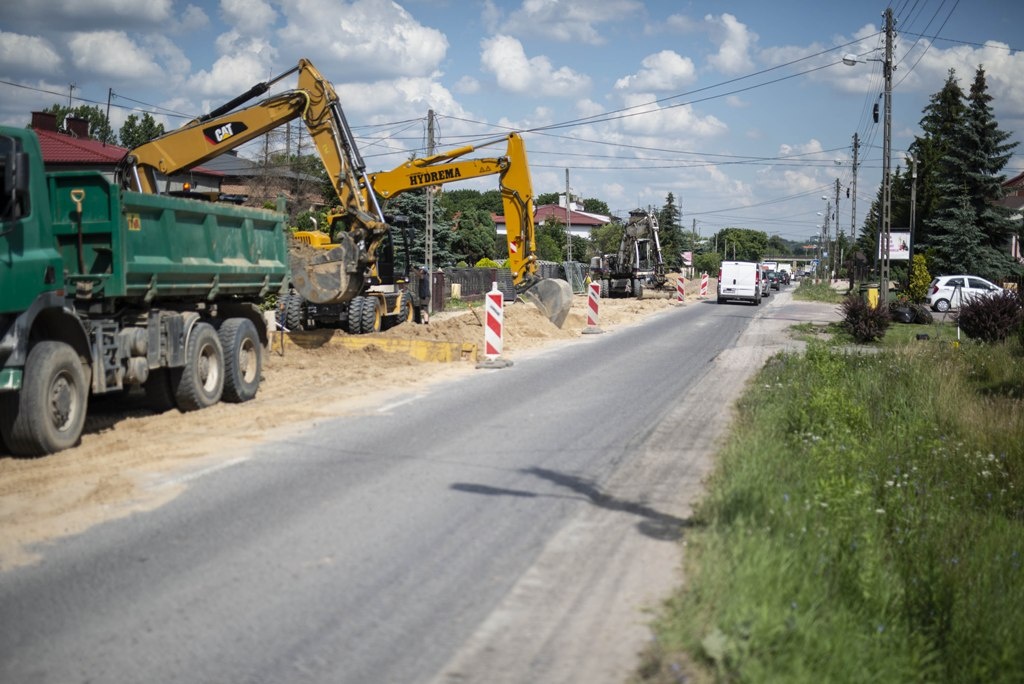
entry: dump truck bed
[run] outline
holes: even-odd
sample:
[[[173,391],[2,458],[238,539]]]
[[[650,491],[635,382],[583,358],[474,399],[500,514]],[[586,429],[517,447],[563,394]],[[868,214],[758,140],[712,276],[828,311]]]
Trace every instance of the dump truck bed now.
[[[53,227],[67,272],[67,287],[90,290],[93,297],[142,299],[148,301],[199,297],[211,301],[223,297],[256,298],[281,291],[288,281],[288,258],[285,216],[276,212],[207,201],[123,191],[98,173],[58,172],[47,174]]]

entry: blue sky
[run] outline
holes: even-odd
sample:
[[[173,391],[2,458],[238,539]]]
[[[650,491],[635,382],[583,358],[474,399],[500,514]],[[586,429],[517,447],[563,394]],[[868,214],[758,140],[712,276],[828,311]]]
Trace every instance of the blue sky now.
[[[23,126],[32,112],[57,102],[105,106],[112,90],[111,120],[117,128],[131,112],[150,111],[170,129],[308,58],[335,84],[370,171],[395,167],[411,153],[423,154],[428,108],[438,115],[437,144],[441,149],[492,139],[511,129],[525,132],[535,193],[564,191],[567,168],[573,195],[603,199],[620,216],[637,207],[661,206],[670,191],[681,204],[684,224],[706,236],[726,226],[742,226],[801,241],[817,233],[826,202],[840,180],[839,226],[851,230],[852,135],[861,139],[856,198],[858,229],[881,180],[882,124],[872,122],[871,109],[883,91],[881,56],[884,3],[863,2],[708,0],[673,2],[628,0],[206,0],[190,2],[174,0],[35,0],[6,7],[0,20],[0,122]],[[1000,127],[1024,141],[1024,3],[1014,0],[906,0],[892,4],[896,19],[892,161],[900,165],[930,96],[941,88],[951,67],[967,89],[979,64],[984,66]],[[1004,171],[1010,177],[1024,171],[1024,149]],[[858,53],[868,60],[851,68],[840,63],[843,54]],[[491,179],[483,179],[454,187],[492,188]],[[500,154],[501,145],[481,154]]]

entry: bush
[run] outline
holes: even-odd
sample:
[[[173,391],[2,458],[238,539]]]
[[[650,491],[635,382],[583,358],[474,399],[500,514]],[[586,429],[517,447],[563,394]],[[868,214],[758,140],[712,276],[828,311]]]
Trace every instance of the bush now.
[[[499,268],[500,264],[492,259],[485,257],[477,261],[474,267],[477,268]]]
[[[888,310],[884,307],[873,307],[859,297],[852,296],[846,298],[841,305],[841,309],[844,315],[843,328],[859,343],[864,343],[878,341],[883,337],[891,322]]]
[[[1011,291],[1004,291],[992,296],[975,298],[963,303],[957,316],[957,321],[960,328],[968,337],[989,343],[1003,341],[1013,334],[1019,334],[1020,327],[1024,324],[1024,308],[1022,308],[1020,296]]]

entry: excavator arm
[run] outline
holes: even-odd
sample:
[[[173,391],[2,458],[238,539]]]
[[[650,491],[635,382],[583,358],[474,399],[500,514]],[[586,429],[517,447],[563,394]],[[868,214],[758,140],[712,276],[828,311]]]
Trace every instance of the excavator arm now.
[[[234,149],[292,120],[301,119],[308,129],[337,195],[340,207],[336,214],[340,223],[331,230],[337,234],[338,245],[330,250],[293,251],[291,263],[293,284],[306,300],[321,304],[349,301],[363,289],[364,274],[374,266],[378,248],[389,230],[374,194],[365,190],[368,181],[364,162],[357,147],[334,88],[308,60],[302,59],[296,66],[266,82],[261,83],[208,114],[129,151],[119,166],[118,175],[123,187],[145,193],[158,193],[157,173],[169,176],[187,170]],[[299,75],[297,87],[253,105],[237,109],[246,102],[267,92],[273,84],[295,73]]]
[[[364,189],[368,194],[374,192],[386,200],[406,191],[491,175],[498,175],[506,223],[506,236],[509,254],[509,265],[517,292],[533,303],[557,326],[562,327],[572,303],[572,289],[565,280],[540,278],[537,273],[532,185],[524,142],[518,133],[511,133],[504,137],[474,146],[464,146],[427,157],[410,160],[389,171],[370,174],[369,184]],[[467,154],[503,141],[507,144],[506,153],[500,157],[461,159]]]

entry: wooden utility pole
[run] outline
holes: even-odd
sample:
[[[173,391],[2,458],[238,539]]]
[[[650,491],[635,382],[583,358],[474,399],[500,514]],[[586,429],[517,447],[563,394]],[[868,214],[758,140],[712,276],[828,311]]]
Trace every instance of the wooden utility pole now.
[[[434,245],[434,190],[431,186],[426,191],[426,224],[425,247],[425,258],[428,277],[428,287],[431,291],[428,306],[428,313],[432,312],[433,253]],[[427,157],[433,156],[434,152],[435,141],[434,136],[435,118],[434,111],[430,108],[427,119]]]

